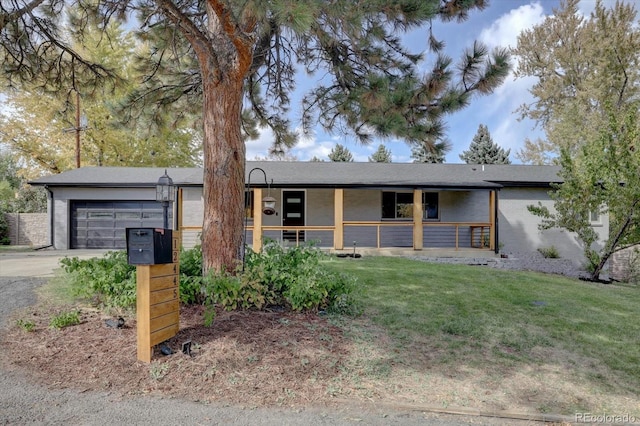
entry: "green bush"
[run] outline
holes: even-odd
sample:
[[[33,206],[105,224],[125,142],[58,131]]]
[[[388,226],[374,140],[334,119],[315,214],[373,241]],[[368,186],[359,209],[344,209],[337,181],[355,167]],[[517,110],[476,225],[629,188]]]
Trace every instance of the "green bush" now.
[[[95,258],[83,260],[76,257],[63,259],[59,262],[71,281],[74,295],[95,301],[97,304],[109,307],[125,308],[131,308],[135,306],[136,298],[136,267],[127,263],[127,255],[125,251],[109,251],[101,258]]]
[[[10,243],[9,230],[9,226],[5,214],[5,210],[0,204],[0,245],[9,245]]]
[[[204,279],[205,303],[209,308],[208,323],[212,320],[212,305],[218,305],[227,310],[240,309],[262,309],[269,306],[281,306],[297,311],[329,310],[340,313],[352,313],[354,303],[351,294],[355,286],[355,279],[344,274],[339,274],[326,270],[321,261],[327,258],[318,248],[308,245],[285,249],[275,242],[266,243],[262,252],[258,253],[248,250],[246,254],[244,271],[238,270],[235,274],[223,273],[212,274]]]
[[[544,248],[538,248],[538,250],[542,255],[545,258],[551,258],[555,259],[560,258],[560,255],[558,251],[555,247],[556,246],[550,246],[552,247]]]
[[[180,258],[180,298],[183,304],[199,304],[204,302],[204,295],[202,289],[203,284],[202,275],[202,251],[200,245],[196,245],[194,248],[181,251]]]

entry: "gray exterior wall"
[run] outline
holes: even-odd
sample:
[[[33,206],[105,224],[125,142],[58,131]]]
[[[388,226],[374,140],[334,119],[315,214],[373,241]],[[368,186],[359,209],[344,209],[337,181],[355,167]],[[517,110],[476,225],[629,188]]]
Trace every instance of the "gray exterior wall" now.
[[[539,188],[503,188],[499,194],[499,240],[503,245],[502,252],[522,255],[528,253],[536,252],[538,248],[546,248],[555,246],[562,258],[573,259],[578,265],[584,262],[583,251],[575,234],[559,229],[539,230],[537,225],[541,223],[541,218],[530,213],[527,209],[527,205],[536,205],[539,201],[553,212],[553,203],[548,194],[549,189]],[[603,215],[600,224],[594,226],[601,242],[609,238],[607,234],[609,227],[608,216]]]
[[[551,209],[553,205],[545,188],[503,188],[499,193],[499,211],[498,220],[501,251],[505,253],[520,254],[535,252],[537,248],[555,246],[563,258],[570,258],[579,263],[583,262],[582,250],[575,235],[562,230],[555,229],[542,231],[537,228],[541,219],[528,212],[527,206],[540,201]],[[54,191],[54,198],[48,205],[54,221],[53,243],[56,249],[66,249],[70,248],[71,201],[106,201],[155,200],[155,188],[72,188],[56,187]],[[440,191],[440,222],[489,222],[489,191]],[[381,221],[381,191],[376,189],[344,189],[344,221]],[[306,225],[321,225],[332,226],[334,222],[334,189],[310,189],[306,192]],[[202,227],[203,209],[202,187],[184,187],[183,192],[182,218],[184,226]],[[383,227],[381,231],[381,246],[411,247],[412,243],[412,225],[408,221],[405,227]],[[374,247],[376,243],[375,228],[345,226],[344,247],[350,247],[355,241],[359,247]],[[455,243],[450,228],[424,226],[424,247],[452,247]],[[263,216],[263,225],[268,226],[279,226],[282,222],[282,189],[272,189],[270,193],[277,200],[278,212],[272,216]],[[334,234],[330,231],[307,231],[306,240],[318,241],[322,247],[332,247]],[[198,243],[200,230],[191,230],[183,233],[183,247],[189,248]],[[603,215],[601,223],[594,227],[602,240],[606,239],[609,225],[607,216]],[[468,246],[469,228],[460,226],[459,239],[461,247]],[[281,239],[281,231],[272,231],[264,234],[277,240]],[[253,238],[249,231],[247,237],[250,242]],[[267,189],[262,194],[267,196]]]
[[[203,223],[204,210],[203,195],[203,187],[186,187],[182,189],[182,225],[189,227],[201,227]],[[185,248],[191,248],[200,243],[200,230],[187,230],[182,232],[182,246]]]

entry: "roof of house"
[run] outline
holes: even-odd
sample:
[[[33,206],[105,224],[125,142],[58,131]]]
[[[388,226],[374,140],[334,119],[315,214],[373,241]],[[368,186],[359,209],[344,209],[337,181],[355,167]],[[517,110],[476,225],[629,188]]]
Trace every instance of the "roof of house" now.
[[[365,187],[400,188],[488,189],[506,186],[526,186],[545,187],[563,181],[558,175],[560,168],[556,166],[507,165],[432,164],[428,163],[318,162],[287,162],[247,161],[244,181],[254,187],[266,187],[269,183],[272,187],[301,188],[352,188]],[[164,173],[166,168],[104,167],[83,167],[58,174],[40,178],[29,183],[36,185],[75,187],[153,187]],[[167,168],[167,173],[177,186],[203,186],[203,168]]]

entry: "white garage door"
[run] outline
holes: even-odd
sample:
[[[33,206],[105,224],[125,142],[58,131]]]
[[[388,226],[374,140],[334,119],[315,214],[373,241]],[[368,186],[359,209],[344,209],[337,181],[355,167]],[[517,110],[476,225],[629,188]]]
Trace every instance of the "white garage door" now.
[[[78,249],[90,248],[103,249],[126,249],[126,238],[125,229],[129,227],[163,227],[163,212],[161,203],[153,201],[74,201],[71,207],[72,211],[71,236],[71,247]],[[169,223],[171,223],[171,209],[169,209]]]

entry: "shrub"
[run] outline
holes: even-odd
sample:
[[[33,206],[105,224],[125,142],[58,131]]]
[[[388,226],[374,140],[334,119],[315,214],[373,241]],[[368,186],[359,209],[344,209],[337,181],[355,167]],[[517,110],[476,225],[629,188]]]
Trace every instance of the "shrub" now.
[[[189,304],[204,303],[202,272],[202,253],[201,246],[198,245],[191,249],[181,251],[180,258],[180,298],[182,303]]]
[[[207,323],[213,320],[212,307],[216,304],[227,310],[239,309],[262,309],[269,306],[282,306],[298,311],[329,310],[340,313],[351,313],[353,302],[351,294],[355,286],[355,279],[346,275],[327,271],[321,262],[326,256],[318,248],[308,245],[285,249],[275,242],[268,242],[260,254],[248,249],[245,259],[245,271],[237,270],[235,275],[224,272],[211,274],[203,280],[206,297],[205,303],[208,307]]]
[[[6,217],[4,208],[0,204],[0,245],[9,245],[10,243],[9,230],[9,226]]]
[[[538,248],[538,250],[542,255],[545,258],[551,258],[555,259],[560,258],[560,256],[558,250],[554,247],[556,246],[552,246],[547,248],[540,247],[542,248]]]
[[[98,304],[109,307],[124,308],[131,308],[135,306],[136,298],[136,267],[128,264],[126,251],[109,251],[101,258],[95,258],[83,260],[76,257],[62,259],[60,263],[63,269],[68,275],[71,282],[74,295],[84,298],[93,300]]]

